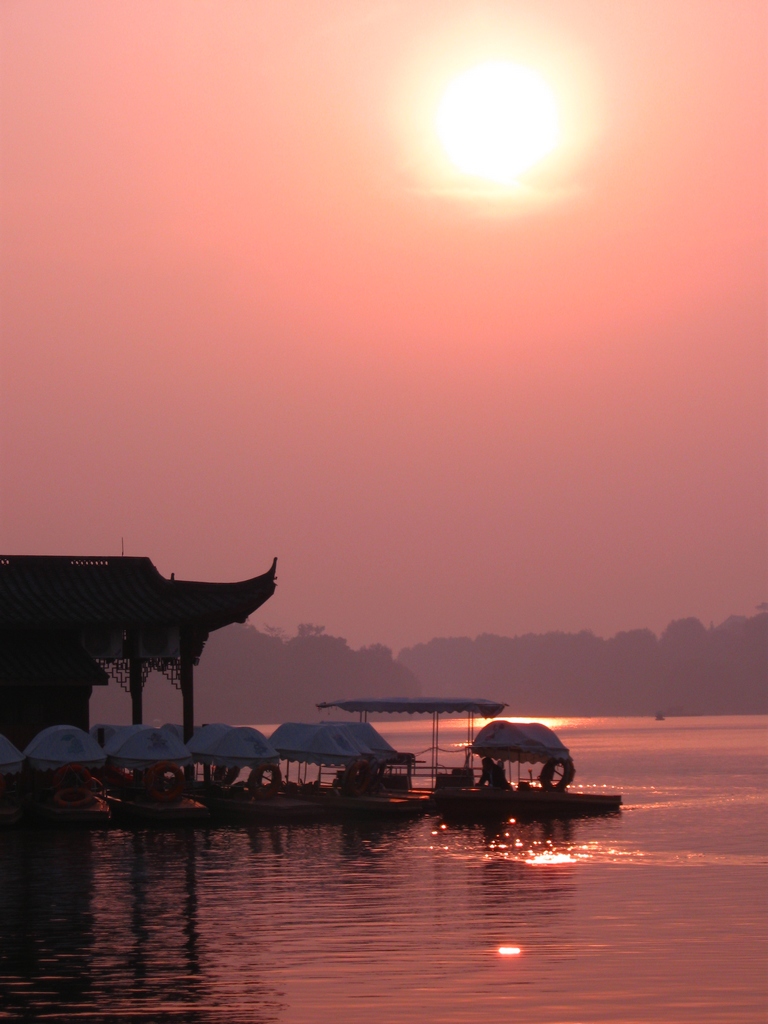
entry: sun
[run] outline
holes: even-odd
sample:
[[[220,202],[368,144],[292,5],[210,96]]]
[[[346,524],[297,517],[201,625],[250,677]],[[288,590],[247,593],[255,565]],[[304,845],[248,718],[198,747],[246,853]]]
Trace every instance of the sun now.
[[[531,68],[507,62],[488,62],[468,70],[450,83],[438,107],[436,121],[437,134],[451,162],[463,173],[505,185],[513,185],[520,174],[532,167],[557,146],[559,139],[558,112],[554,94],[544,79]]]

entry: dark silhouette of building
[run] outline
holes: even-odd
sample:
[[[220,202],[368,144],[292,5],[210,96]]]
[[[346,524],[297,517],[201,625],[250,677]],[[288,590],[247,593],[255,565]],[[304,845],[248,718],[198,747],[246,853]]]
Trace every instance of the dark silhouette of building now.
[[[64,723],[89,728],[89,701],[93,685],[106,685],[112,678],[131,694],[133,723],[142,722],[142,688],[150,671],[162,671],[181,691],[185,740],[191,737],[194,721],[193,672],[210,632],[235,622],[243,622],[275,592],[276,558],[268,573],[237,583],[211,583],[165,579],[147,557],[0,556],[0,731],[22,749],[38,731],[52,724]]]

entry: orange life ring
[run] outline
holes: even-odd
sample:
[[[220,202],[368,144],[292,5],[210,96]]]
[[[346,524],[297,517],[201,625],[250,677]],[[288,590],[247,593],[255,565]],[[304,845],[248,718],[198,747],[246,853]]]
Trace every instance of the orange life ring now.
[[[0,772],[0,799],[2,799],[5,794],[7,787],[5,776]]]
[[[282,779],[279,765],[272,763],[262,763],[255,767],[249,775],[246,786],[251,796],[256,799],[268,799],[274,797],[279,790]],[[270,777],[270,781],[266,784],[262,781],[267,773]]]
[[[564,791],[573,780],[575,776],[575,766],[573,760],[570,758],[566,758],[563,763],[563,774],[559,781],[556,783],[554,788],[559,791]]]
[[[148,795],[157,802],[168,803],[178,800],[182,795],[185,784],[185,778],[182,769],[177,765],[169,761],[160,761],[147,770],[144,781]]]
[[[341,786],[343,794],[356,797],[361,795],[366,791],[371,779],[371,767],[368,761],[361,759],[354,762],[348,766],[344,773]]]
[[[93,777],[88,769],[77,763],[72,763],[61,766],[55,773],[52,782],[52,789],[57,790],[63,788],[86,788],[91,781]]]
[[[543,789],[550,791],[554,790],[563,792],[573,779],[575,775],[575,768],[572,759],[568,758],[550,758],[545,764],[540,772],[539,781]],[[556,782],[554,781],[555,773],[558,768],[562,768],[562,774]]]
[[[93,792],[88,789],[84,786],[71,786],[57,789],[54,794],[54,802],[57,807],[68,809],[75,809],[87,807],[94,803],[96,798]]]

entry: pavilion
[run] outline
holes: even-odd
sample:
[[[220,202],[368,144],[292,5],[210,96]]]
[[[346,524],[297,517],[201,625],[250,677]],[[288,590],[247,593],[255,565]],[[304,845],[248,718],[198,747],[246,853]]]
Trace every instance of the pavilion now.
[[[150,671],[162,671],[181,692],[184,738],[190,739],[194,726],[193,673],[210,632],[232,623],[243,622],[275,592],[276,560],[265,574],[232,584],[165,579],[147,557],[0,556],[0,732],[22,749],[38,731],[52,724],[67,723],[88,730],[91,688],[115,680],[131,694],[133,724],[143,722],[142,688]]]

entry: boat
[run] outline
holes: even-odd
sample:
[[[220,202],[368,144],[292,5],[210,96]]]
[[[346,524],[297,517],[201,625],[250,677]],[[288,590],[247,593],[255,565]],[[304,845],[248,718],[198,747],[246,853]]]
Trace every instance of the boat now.
[[[473,740],[476,719],[494,719],[507,707],[506,703],[480,698],[449,698],[419,697],[415,698],[360,698],[323,702],[316,705],[320,712],[336,708],[349,713],[358,713],[360,724],[367,724],[368,714],[429,714],[432,718],[432,731],[428,764],[425,769],[418,769],[415,754],[401,753],[389,760],[381,780],[384,788],[423,797],[433,790],[472,784],[473,776],[468,760],[463,767],[448,768],[442,763],[439,732],[441,714],[467,714],[467,748]],[[425,784],[418,788],[418,782]]]
[[[188,748],[168,731],[144,725],[133,725],[116,729],[103,746],[108,763],[104,774],[109,804],[116,818],[163,823],[197,822],[210,819],[209,810],[187,792],[187,782],[183,768],[193,762]]]
[[[21,803],[20,784],[21,774],[25,757],[6,737],[0,734],[0,827],[14,824],[20,820],[23,812]]]
[[[289,796],[309,800],[333,816],[375,815],[380,816],[404,816],[422,813],[429,808],[428,794],[392,794],[381,787],[380,781],[389,760],[397,757],[397,753],[369,723],[323,723],[283,723],[270,738],[270,742],[286,765],[283,791]],[[308,782],[308,765],[317,766],[318,770],[316,778]],[[296,782],[290,781],[290,764],[298,762]],[[323,768],[335,769],[332,775],[323,777]]]
[[[110,820],[111,812],[98,771],[105,763],[105,754],[96,741],[83,730],[69,725],[54,725],[39,732],[25,749],[24,753],[32,773],[32,792],[26,795],[23,809],[38,820],[60,824],[104,825]]]
[[[316,803],[287,795],[281,791],[282,776],[279,765],[280,755],[259,730],[249,726],[236,727],[214,722],[197,730],[188,745],[194,761],[204,767],[203,782],[195,786],[195,795],[209,810],[213,817],[252,821],[283,821],[306,820],[322,816],[323,810]],[[249,771],[246,781],[239,779],[244,769]]]
[[[569,751],[551,729],[541,723],[514,723],[498,719],[489,723],[478,733],[469,749],[470,753],[483,759],[483,773],[476,785],[434,790],[434,799],[438,809],[444,816],[476,819],[509,817],[520,818],[573,817],[619,812],[622,802],[621,795],[569,790],[575,774],[575,767]],[[520,779],[520,764],[542,765],[537,779]],[[504,768],[504,763],[518,764],[518,777],[516,786],[508,781]]]

